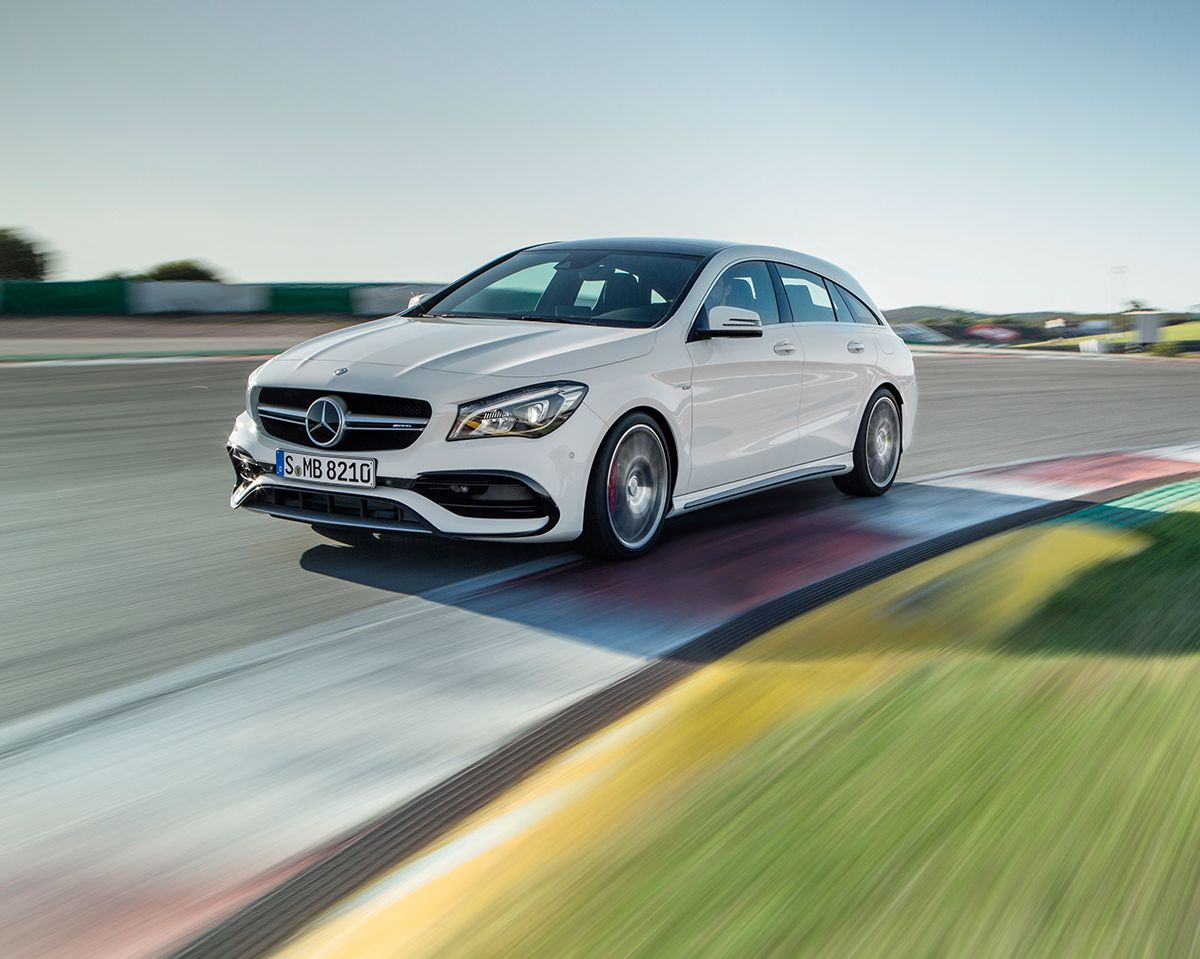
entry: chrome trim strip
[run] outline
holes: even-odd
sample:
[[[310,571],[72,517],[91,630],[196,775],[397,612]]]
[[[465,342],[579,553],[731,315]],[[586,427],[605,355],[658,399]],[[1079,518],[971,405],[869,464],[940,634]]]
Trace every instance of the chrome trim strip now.
[[[346,419],[348,428],[368,429],[375,428],[413,428],[422,429],[428,424],[429,420],[418,418],[396,417],[360,414],[349,413]]]
[[[265,416],[291,422],[304,423],[306,419],[306,411],[268,405],[258,405],[257,410],[260,416]]]
[[[427,419],[356,414],[347,414],[345,428],[360,430],[422,430],[429,424]],[[260,404],[257,408],[258,416],[301,425],[306,422],[307,412],[303,410]]]

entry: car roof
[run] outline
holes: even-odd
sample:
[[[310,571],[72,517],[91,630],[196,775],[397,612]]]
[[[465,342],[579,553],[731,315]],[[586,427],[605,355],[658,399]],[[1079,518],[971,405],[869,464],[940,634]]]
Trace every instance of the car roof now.
[[[549,242],[535,245],[532,249],[591,249],[606,248],[632,252],[669,253],[707,256],[736,245],[724,242],[697,239],[650,237],[618,237]]]

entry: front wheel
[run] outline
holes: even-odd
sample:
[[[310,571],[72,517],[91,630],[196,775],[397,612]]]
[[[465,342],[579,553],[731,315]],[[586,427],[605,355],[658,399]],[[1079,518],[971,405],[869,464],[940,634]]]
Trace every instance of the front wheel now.
[[[621,419],[602,443],[592,467],[586,497],[582,546],[592,555],[609,559],[627,559],[642,555],[651,549],[661,532],[670,495],[671,470],[664,439],[656,422],[645,413],[632,413]]]
[[[891,488],[897,472],[901,454],[901,420],[899,407],[894,394],[882,387],[874,393],[868,403],[858,433],[853,453],[854,469],[849,473],[835,476],[833,480],[838,489],[849,495],[864,496],[881,496]]]

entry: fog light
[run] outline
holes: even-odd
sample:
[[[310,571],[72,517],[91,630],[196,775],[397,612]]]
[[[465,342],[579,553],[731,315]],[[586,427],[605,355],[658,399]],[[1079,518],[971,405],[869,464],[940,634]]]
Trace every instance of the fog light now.
[[[242,450],[231,446],[228,451],[235,473],[237,486],[248,484],[260,476],[264,471],[258,462],[249,454]]]

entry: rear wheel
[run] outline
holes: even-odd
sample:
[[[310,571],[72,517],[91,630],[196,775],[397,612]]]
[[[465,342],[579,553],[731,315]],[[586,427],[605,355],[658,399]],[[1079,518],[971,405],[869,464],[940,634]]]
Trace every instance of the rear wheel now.
[[[644,554],[654,545],[661,531],[670,494],[671,471],[665,441],[655,421],[646,414],[634,413],[622,418],[603,442],[593,464],[586,495],[584,530],[582,544],[587,552],[603,558],[626,559]]]
[[[892,486],[897,472],[901,454],[901,423],[900,410],[894,394],[889,390],[882,388],[875,392],[869,401],[857,436],[853,454],[854,469],[849,473],[835,476],[833,480],[838,489],[849,495],[866,496],[882,496]]]

